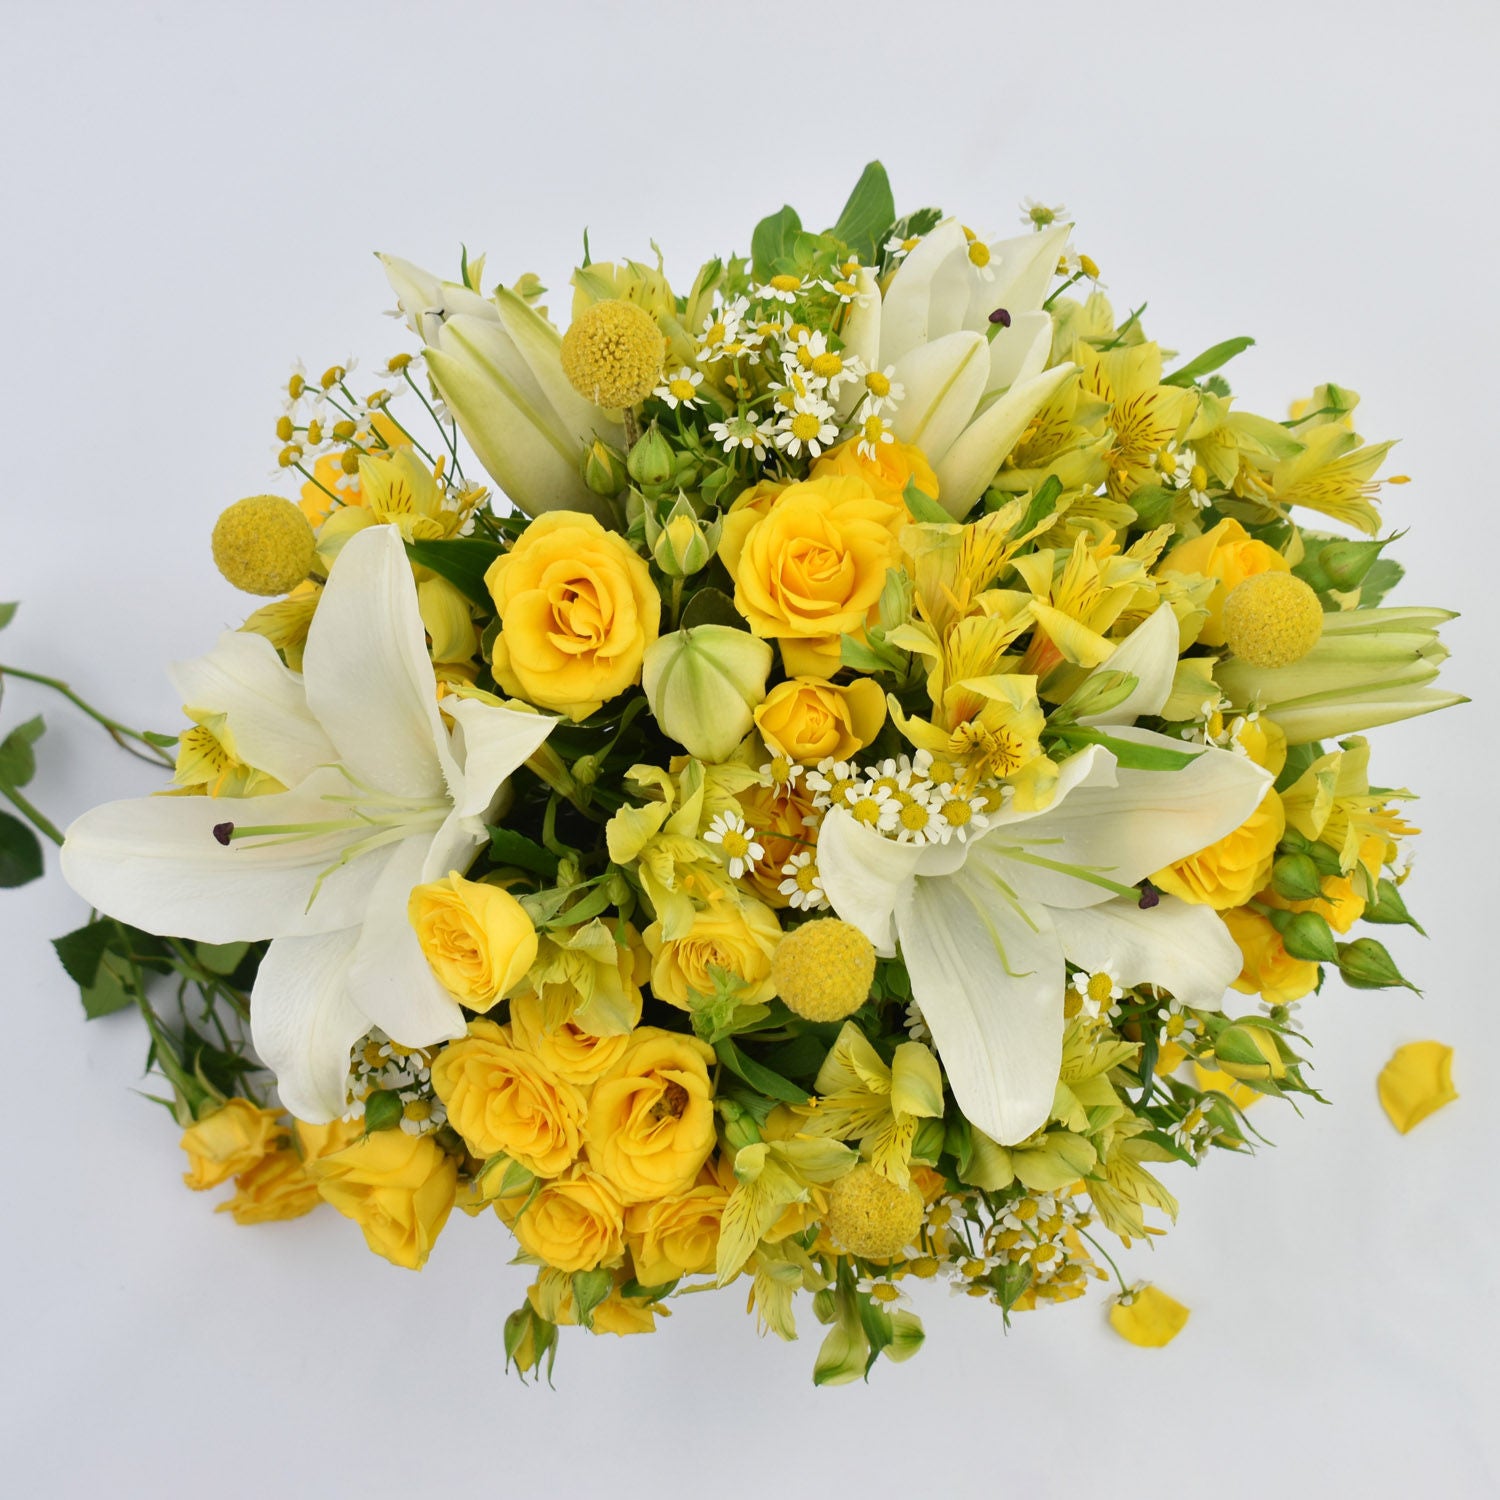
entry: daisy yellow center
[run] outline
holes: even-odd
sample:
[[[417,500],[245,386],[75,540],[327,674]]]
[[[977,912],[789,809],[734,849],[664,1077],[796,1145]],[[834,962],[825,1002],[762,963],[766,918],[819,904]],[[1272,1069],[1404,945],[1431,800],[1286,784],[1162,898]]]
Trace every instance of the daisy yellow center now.
[[[776,393],[777,404],[785,409],[790,409],[795,405],[796,393],[789,388]]]
[[[668,387],[669,392],[681,402],[692,398],[695,390],[694,384],[690,379],[679,377],[670,381]]]
[[[810,894],[815,890],[818,877],[816,867],[810,864],[806,864],[797,869],[793,878],[799,891]]]
[[[432,1111],[430,1102],[423,1099],[415,1099],[406,1103],[403,1107],[402,1114],[404,1119],[414,1122],[422,1122],[428,1120],[431,1116]]]
[[[866,387],[873,395],[883,398],[889,395],[891,387],[891,383],[889,379],[883,372],[871,371],[866,375],[865,380]]]
[[[704,337],[705,344],[712,345],[720,343],[725,339],[727,330],[725,324],[721,321],[713,323],[707,330]]]
[[[773,781],[778,784],[786,783],[792,775],[792,762],[784,756],[778,756],[772,758],[770,765],[770,774]]]
[[[801,287],[801,278],[795,275],[782,273],[772,277],[769,284],[774,290],[781,292],[795,292]]]
[[[901,1294],[898,1288],[887,1282],[881,1282],[872,1287],[870,1294],[872,1300],[881,1303],[889,1304],[897,1302]]]
[[[561,362],[568,380],[580,395],[606,409],[633,407],[655,388],[661,376],[666,341],[651,315],[638,305],[619,299],[607,299],[591,305],[576,317],[561,341]]]
[[[814,369],[814,359],[805,345],[797,347],[796,354],[797,362],[802,369],[809,370]]]
[[[840,279],[831,284],[835,293],[842,297],[851,297],[857,293],[857,285],[846,279]]]
[[[866,439],[871,442],[879,442],[885,430],[885,424],[879,416],[871,416],[863,423],[863,432]]]
[[[1112,977],[1107,973],[1096,973],[1089,978],[1087,985],[1087,993],[1091,1000],[1100,1003],[1107,1001],[1112,997],[1114,986]]]
[[[799,343],[810,336],[811,331],[808,326],[800,323],[792,323],[786,330],[786,336],[789,341]]]
[[[821,420],[816,414],[803,412],[796,415],[792,420],[791,429],[793,436],[803,441],[810,441],[817,437],[822,425]]]
[[[811,365],[812,372],[820,378],[829,379],[842,373],[843,363],[841,356],[835,352],[827,351],[812,358]]]
[[[383,1054],[379,1043],[373,1041],[366,1043],[361,1055],[367,1067],[374,1069],[382,1066],[386,1060]]]
[[[862,798],[853,804],[850,810],[856,821],[866,825],[873,826],[879,823],[881,815],[881,805],[875,798]]]
[[[900,825],[908,831],[919,832],[926,828],[930,822],[930,814],[923,805],[911,800],[902,807],[899,817]]]
[[[1223,622],[1225,641],[1235,656],[1259,668],[1287,667],[1305,657],[1319,641],[1323,630],[1323,611],[1316,594],[1306,582],[1289,572],[1277,571],[1252,575],[1230,591],[1224,603]]]
[[[989,247],[981,241],[975,240],[968,247],[968,257],[972,264],[981,268],[988,266],[991,257]]]
[[[968,801],[960,799],[951,799],[943,804],[942,815],[949,825],[956,828],[965,826],[973,820],[973,809]]]
[[[732,859],[743,859],[749,854],[751,842],[743,832],[731,829],[724,834],[722,846],[726,854]]]

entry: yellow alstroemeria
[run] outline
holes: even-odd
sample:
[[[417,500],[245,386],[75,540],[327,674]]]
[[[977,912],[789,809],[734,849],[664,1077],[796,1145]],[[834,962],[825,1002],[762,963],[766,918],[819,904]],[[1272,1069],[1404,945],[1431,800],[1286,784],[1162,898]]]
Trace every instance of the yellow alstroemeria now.
[[[1075,347],[1073,358],[1080,368],[1084,390],[1109,402],[1109,423],[1115,436],[1108,454],[1108,491],[1112,498],[1125,500],[1153,474],[1156,455],[1176,442],[1187,428],[1197,409],[1197,396],[1191,389],[1161,385],[1163,356],[1159,346],[1151,343],[1120,347],[1101,353],[1082,341]]]
[[[203,794],[213,797],[247,797],[285,791],[285,786],[273,777],[247,764],[237,754],[226,714],[186,707],[184,711],[194,726],[179,736],[174,776],[175,787],[184,793]]]
[[[453,535],[464,521],[464,511],[449,499],[437,476],[410,448],[401,448],[381,457],[365,456],[359,460],[360,486],[365,506],[376,522],[394,525],[406,541],[439,540]]]
[[[1299,506],[1317,511],[1373,536],[1380,528],[1380,515],[1371,502],[1379,491],[1374,476],[1392,446],[1392,442],[1367,445],[1343,424],[1331,422],[1295,428],[1301,451],[1278,462],[1270,472],[1269,481],[1274,502],[1281,507]]]
[[[888,1066],[853,1021],[845,1023],[814,1081],[817,1097],[797,1111],[807,1117],[801,1129],[805,1135],[859,1141],[861,1153],[877,1170],[904,1189],[910,1181],[910,1154],[920,1119],[942,1117],[943,1105],[942,1073],[934,1053],[920,1042],[910,1041],[899,1044]]]
[[[1436,1111],[1459,1097],[1451,1079],[1453,1048],[1431,1040],[1405,1044],[1396,1050],[1379,1075],[1378,1092],[1381,1105],[1397,1130],[1404,1135]]]
[[[1109,1314],[1110,1325],[1118,1335],[1131,1344],[1144,1348],[1159,1348],[1171,1343],[1187,1323],[1190,1313],[1189,1309],[1152,1284],[1139,1283],[1113,1301]]]

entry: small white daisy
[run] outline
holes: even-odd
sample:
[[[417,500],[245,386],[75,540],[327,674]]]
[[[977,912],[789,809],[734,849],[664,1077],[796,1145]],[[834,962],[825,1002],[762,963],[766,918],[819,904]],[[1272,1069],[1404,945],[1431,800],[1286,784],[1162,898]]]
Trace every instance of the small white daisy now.
[[[1123,997],[1124,991],[1109,972],[1103,970],[1091,971],[1081,971],[1074,975],[1072,983],[1074,989],[1082,998],[1082,1012],[1091,1019],[1097,1019],[1107,1006],[1113,1012],[1115,1002]]]
[[[912,236],[905,238],[894,236],[886,241],[883,248],[888,256],[898,262],[906,257],[921,241],[922,236]]]
[[[807,911],[827,909],[829,905],[812,852],[807,850],[801,850],[794,854],[782,868],[783,878],[778,885],[778,893],[787,897],[789,906],[794,910]]]
[[[812,458],[819,458],[824,448],[834,443],[838,435],[834,409],[830,404],[813,395],[795,399],[791,409],[784,414],[776,425],[775,442],[778,448],[795,458],[805,449]]]
[[[727,453],[741,448],[750,450],[757,461],[764,461],[772,443],[774,430],[770,420],[758,420],[746,412],[723,421],[710,423],[709,432]]]
[[[868,460],[875,461],[880,445],[894,443],[894,432],[886,421],[872,410],[862,408],[859,418],[859,437],[856,445],[858,453]]]
[[[863,400],[864,408],[871,413],[878,413],[887,406],[894,406],[905,398],[904,384],[894,380],[895,366],[891,365],[879,370],[872,369],[863,374],[865,393]]]
[[[795,303],[807,284],[803,277],[788,273],[771,276],[769,281],[752,289],[752,295],[760,300],[781,302],[790,305]]]
[[[681,367],[668,376],[652,393],[672,408],[694,409],[699,400],[697,390],[704,378],[702,372]]]
[[[1064,204],[1047,205],[1036,199],[1028,197],[1021,204],[1021,223],[1039,232],[1067,216],[1067,210]]]
[[[755,839],[753,831],[748,828],[741,814],[732,811],[718,813],[702,836],[705,842],[717,844],[732,878],[739,878],[764,857],[764,846]]]

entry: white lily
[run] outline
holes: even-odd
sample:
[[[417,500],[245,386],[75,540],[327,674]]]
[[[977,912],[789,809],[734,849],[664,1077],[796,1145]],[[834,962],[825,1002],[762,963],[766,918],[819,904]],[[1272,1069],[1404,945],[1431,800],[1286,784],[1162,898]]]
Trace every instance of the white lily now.
[[[453,418],[486,469],[517,507],[531,515],[562,508],[580,510],[608,519],[608,507],[581,479],[580,458],[597,436],[619,447],[624,439],[618,414],[608,414],[578,394],[568,381],[561,366],[559,330],[515,293],[499,287],[492,301],[391,256],[380,257],[409,324],[427,346],[427,366]]]
[[[466,867],[487,837],[485,825],[509,776],[543,744],[555,720],[470,699],[449,698],[440,713],[410,565],[396,529],[380,525],[355,534],[340,552],[311,625],[300,678],[282,666],[267,642],[256,636],[228,635],[211,655],[177,670],[176,681],[193,702],[207,698],[224,712],[239,755],[291,789],[253,798],[151,797],[107,804],[85,814],[68,830],[60,862],[72,887],[98,909],[147,931],[215,943],[271,938],[251,996],[252,1037],[258,1053],[276,1073],[282,1102],[300,1118],[321,1123],[343,1113],[350,1046],[374,1024],[405,1045],[421,1046],[464,1034],[463,1012],[432,974],[406,916],[411,888]]]
[[[988,280],[970,260],[968,239],[956,219],[938,224],[900,265],[883,296],[865,295],[852,305],[844,342],[874,369],[894,366],[893,380],[904,386],[905,394],[891,421],[897,438],[922,447],[940,482],[940,503],[956,518],[963,516],[983,492],[1036,413],[1073,372],[1071,363],[1046,369],[1052,342],[1052,319],[1042,306],[1070,226],[989,244]],[[996,328],[989,318],[999,308],[1009,314],[1009,326]],[[873,277],[862,272],[861,293],[874,292]]]
[[[900,955],[958,1104],[976,1126],[1001,1144],[1017,1144],[1047,1122],[1060,1073],[1066,957],[1087,970],[1107,970],[1119,984],[1156,983],[1195,1008],[1216,1008],[1242,966],[1240,953],[1214,910],[1166,896],[1143,910],[1132,887],[1157,870],[1210,844],[1244,822],[1266,793],[1271,777],[1243,756],[1207,748],[1182,770],[1130,770],[1102,745],[1090,745],[1061,764],[1053,802],[1041,812],[1002,810],[984,834],[967,842],[923,846],[895,843],[836,808],[819,829],[818,861],[824,889],[837,915],[862,929],[883,957]],[[1105,669],[1126,670],[1155,686],[1131,705],[1136,713],[1150,713],[1164,676],[1151,659],[1176,650],[1175,630],[1167,631],[1160,612],[1120,647]],[[1110,737],[1139,746],[1182,753],[1184,743],[1130,726],[1111,726]]]

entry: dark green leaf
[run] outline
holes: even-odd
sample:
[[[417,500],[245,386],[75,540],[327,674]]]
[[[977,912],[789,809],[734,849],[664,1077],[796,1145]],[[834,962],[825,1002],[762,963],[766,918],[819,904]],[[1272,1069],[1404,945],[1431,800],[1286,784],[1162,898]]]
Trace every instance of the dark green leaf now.
[[[787,1103],[804,1104],[808,1099],[808,1093],[777,1073],[744,1054],[730,1038],[724,1038],[716,1044],[715,1051],[721,1063],[753,1088],[767,1096]]]
[[[1049,475],[1034,493],[1018,531],[1021,536],[1040,525],[1055,508],[1056,502],[1062,492],[1062,484],[1056,475]]]
[[[1325,753],[1320,742],[1309,742],[1289,747],[1285,763],[1281,773],[1277,778],[1274,788],[1277,792],[1283,792],[1295,784],[1311,765]]]
[[[497,863],[527,870],[550,879],[556,876],[560,860],[541,844],[518,832],[506,828],[490,827],[491,855]]]
[[[1200,378],[1218,369],[1240,353],[1254,345],[1255,340],[1248,336],[1239,336],[1216,344],[1163,379],[1162,385],[1184,387],[1194,384]]]
[[[411,560],[429,569],[457,587],[474,602],[485,605],[493,603],[483,580],[487,569],[505,550],[497,543],[480,537],[406,543],[406,550]]]
[[[97,920],[54,940],[53,946],[65,970],[75,983],[83,988],[93,984],[103,955],[116,936],[116,928],[110,920]]]
[[[729,595],[715,587],[704,587],[694,593],[684,608],[679,622],[680,628],[689,629],[709,624],[724,625],[743,630],[747,628],[744,618],[736,609]]]
[[[754,276],[763,283],[772,276],[783,261],[790,261],[796,236],[802,228],[799,216],[789,205],[759,222],[752,235],[752,260]]]
[[[18,789],[28,785],[36,772],[36,761],[33,747],[45,730],[44,720],[38,715],[13,729],[0,744],[0,783]]]
[[[29,826],[7,813],[0,812],[0,888],[16,888],[42,876],[44,868],[41,848],[36,836]]]
[[[895,205],[887,174],[880,161],[873,161],[866,166],[831,232],[841,239],[866,263],[872,262],[880,249],[895,219]]]

